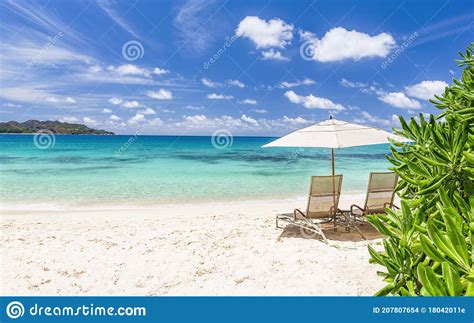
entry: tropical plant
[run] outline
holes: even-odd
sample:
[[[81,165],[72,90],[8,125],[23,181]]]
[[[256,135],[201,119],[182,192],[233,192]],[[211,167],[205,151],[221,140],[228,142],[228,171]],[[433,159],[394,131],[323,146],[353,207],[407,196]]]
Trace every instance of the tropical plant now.
[[[430,115],[427,121],[422,114],[417,121],[414,117],[408,122],[400,116],[401,130],[393,129],[397,134],[411,140],[411,144],[392,141],[391,154],[386,156],[393,165],[393,170],[401,177],[396,191],[401,199],[401,209],[397,211],[387,210],[387,214],[372,215],[368,217],[368,221],[387,237],[383,240],[383,251],[379,252],[369,246],[370,261],[386,267],[386,271],[378,273],[388,284],[375,295],[432,296],[454,296],[467,295],[474,296],[474,271],[472,250],[474,238],[474,155],[474,42],[457,61],[463,69],[461,80],[453,79],[453,84],[445,89],[444,94],[431,101],[442,113],[436,117]]]

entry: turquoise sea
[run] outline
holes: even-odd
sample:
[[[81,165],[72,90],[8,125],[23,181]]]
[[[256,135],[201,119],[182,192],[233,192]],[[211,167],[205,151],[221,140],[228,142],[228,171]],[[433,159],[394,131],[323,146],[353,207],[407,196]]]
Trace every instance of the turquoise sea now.
[[[0,194],[2,203],[9,205],[23,205],[49,203],[72,204],[77,206],[131,204],[187,203],[200,201],[230,201],[246,199],[267,199],[301,197],[307,194],[310,175],[330,175],[330,149],[290,148],[260,148],[276,138],[244,137],[225,138],[213,144],[211,137],[186,136],[113,136],[59,135],[41,138],[30,135],[0,135]],[[384,155],[389,152],[388,145],[369,146],[336,150],[336,173],[344,173],[343,194],[365,193],[369,171],[384,171],[390,166]]]

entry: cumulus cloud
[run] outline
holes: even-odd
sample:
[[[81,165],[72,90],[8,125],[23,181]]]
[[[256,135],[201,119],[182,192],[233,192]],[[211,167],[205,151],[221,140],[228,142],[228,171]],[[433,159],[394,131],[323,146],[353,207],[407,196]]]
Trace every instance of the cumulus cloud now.
[[[160,91],[147,91],[146,94],[148,97],[159,100],[170,100],[173,98],[172,93],[173,92],[163,89],[158,90]]]
[[[124,104],[120,105],[124,108],[138,108],[142,106],[138,101],[132,100],[134,101],[126,101],[122,103]]]
[[[204,78],[201,79],[202,84],[206,86],[207,87],[211,88],[215,88],[221,85],[220,83],[211,81],[211,80]]]
[[[94,126],[97,125],[97,121],[94,119],[90,117],[83,117],[83,121],[86,125],[90,126]]]
[[[255,105],[257,104],[257,101],[253,99],[245,99],[238,102],[238,103],[242,104]]]
[[[248,123],[256,127],[257,126],[259,125],[258,121],[255,119],[251,117],[249,117],[244,114],[241,116],[241,120],[243,120],[243,121]]]
[[[437,80],[431,81],[426,80],[421,82],[417,84],[412,85],[405,88],[406,92],[409,96],[424,100],[433,99],[435,95],[440,95],[444,92],[445,88],[449,86],[446,82]]]
[[[245,86],[246,85],[242,82],[238,80],[227,80],[227,83],[231,85],[236,86],[240,88],[244,88]]]
[[[123,118],[121,118],[116,115],[112,115],[108,118],[113,121],[118,121],[122,119]]]
[[[59,119],[60,122],[69,123],[75,123],[79,122],[79,119],[77,117],[71,116],[65,116]]]
[[[303,80],[297,80],[294,82],[290,82],[284,81],[279,84],[279,87],[282,88],[291,88],[304,85],[311,85],[317,83],[313,80],[308,78],[304,78]]]
[[[290,59],[282,54],[280,51],[277,51],[273,49],[269,49],[271,50],[263,51],[261,52],[263,61],[264,60],[270,60],[285,61],[289,61]]]
[[[107,70],[115,73],[122,76],[127,75],[136,75],[149,76],[149,71],[145,69],[135,65],[131,64],[126,64],[115,67],[111,65],[107,67]]]
[[[319,40],[314,34],[307,32],[300,33],[301,39],[307,42],[307,45],[313,54],[311,58],[316,61],[323,62],[331,62],[345,60],[352,60],[357,61],[363,58],[372,57],[386,57],[396,45],[394,38],[389,33],[381,33],[374,36],[354,30],[349,31],[341,27],[337,27],[330,30]]]
[[[246,16],[239,24],[236,30],[236,35],[251,40],[257,48],[267,48],[274,47],[283,48],[287,45],[290,44],[293,37],[293,25],[285,23],[283,20],[276,18],[267,21],[256,16]]]
[[[169,70],[158,68],[160,67],[155,67],[153,70],[153,74],[158,75],[164,75],[169,73]]]
[[[114,105],[118,105],[123,103],[123,99],[115,97],[113,97],[109,99],[108,102]]]
[[[142,122],[146,120],[144,115],[139,113],[138,112],[135,116],[131,117],[128,121],[129,122],[127,123],[134,124]]]
[[[312,94],[305,96],[298,95],[293,91],[288,91],[284,94],[288,99],[289,101],[296,104],[300,104],[309,109],[316,109],[333,110],[337,111],[345,109],[341,104],[335,103],[329,99],[320,97],[313,96]]]
[[[263,109],[256,109],[252,111],[256,112],[254,113],[264,114],[268,112],[267,110]]]
[[[217,100],[226,100],[231,99],[234,97],[230,95],[224,95],[213,93],[212,94],[208,94],[207,97],[208,99]]]
[[[421,108],[421,104],[418,100],[412,99],[408,97],[402,92],[391,92],[389,93],[385,93],[378,97],[380,101],[384,102],[390,105],[398,108],[413,109],[417,109]]]
[[[156,114],[155,110],[154,110],[150,108],[146,108],[146,109],[138,111],[138,113],[145,115],[151,115]]]
[[[112,110],[105,108],[102,110],[102,113],[106,113],[107,114],[112,113]]]
[[[70,97],[46,97],[45,100],[46,102],[53,103],[68,103],[72,104],[77,103],[76,100]]]

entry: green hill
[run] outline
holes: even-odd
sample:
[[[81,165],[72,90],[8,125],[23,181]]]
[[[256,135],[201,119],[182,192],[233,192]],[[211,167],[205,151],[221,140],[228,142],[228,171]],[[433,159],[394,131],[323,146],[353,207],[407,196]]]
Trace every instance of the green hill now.
[[[0,133],[21,133],[26,134],[31,133],[35,133],[42,130],[46,130],[56,134],[78,134],[101,135],[114,135],[114,133],[109,131],[93,129],[81,124],[65,123],[57,121],[47,121],[29,120],[22,123],[12,121],[0,123]]]

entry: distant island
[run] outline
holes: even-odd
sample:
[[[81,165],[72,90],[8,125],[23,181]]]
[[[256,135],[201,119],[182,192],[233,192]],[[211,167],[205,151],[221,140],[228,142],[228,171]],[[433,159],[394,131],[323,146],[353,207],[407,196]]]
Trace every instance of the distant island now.
[[[109,131],[92,129],[82,124],[66,123],[61,122],[57,121],[47,121],[29,120],[22,123],[14,121],[4,122],[0,122],[0,133],[21,134],[26,134],[35,133],[39,131],[49,131],[55,134],[68,134],[81,135],[85,134],[90,135],[114,135],[114,133]]]

